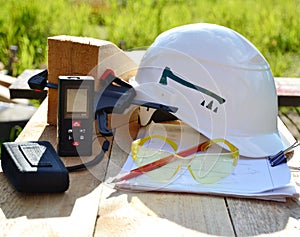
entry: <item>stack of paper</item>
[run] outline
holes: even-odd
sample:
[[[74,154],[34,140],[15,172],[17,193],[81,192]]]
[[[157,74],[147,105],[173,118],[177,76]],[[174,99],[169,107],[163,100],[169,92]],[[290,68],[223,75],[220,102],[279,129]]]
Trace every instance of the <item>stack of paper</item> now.
[[[201,184],[195,181],[187,169],[183,167],[184,171],[168,182],[157,181],[144,174],[139,176],[116,184],[116,189],[142,190],[147,191],[180,192],[210,194],[264,199],[280,201],[285,201],[285,197],[297,196],[298,192],[291,178],[291,174],[289,168],[285,163],[272,168],[267,158],[252,158],[240,157],[238,163],[233,173],[224,179],[216,183],[210,184]],[[138,137],[144,137],[149,135],[160,134],[174,140],[179,146],[178,151],[192,147],[195,143],[198,144],[207,139],[191,128],[185,125],[157,124],[151,124],[148,126],[140,129]],[[130,155],[121,170],[120,175],[128,172],[136,167]]]

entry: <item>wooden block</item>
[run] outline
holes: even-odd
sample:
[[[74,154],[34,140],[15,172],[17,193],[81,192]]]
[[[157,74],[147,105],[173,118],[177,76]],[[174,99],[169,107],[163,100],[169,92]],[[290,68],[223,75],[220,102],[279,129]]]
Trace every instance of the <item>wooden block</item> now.
[[[115,74],[126,80],[136,72],[137,64],[131,59],[120,49],[114,44],[108,41],[100,40],[92,38],[60,35],[62,36],[48,37],[48,79],[49,83],[58,84],[58,76],[63,75],[92,75],[95,79],[95,91],[99,91],[100,87],[99,78],[107,68],[114,70]],[[57,125],[57,107],[58,99],[57,90],[49,89],[48,96],[49,103],[48,104],[48,123],[52,125]]]

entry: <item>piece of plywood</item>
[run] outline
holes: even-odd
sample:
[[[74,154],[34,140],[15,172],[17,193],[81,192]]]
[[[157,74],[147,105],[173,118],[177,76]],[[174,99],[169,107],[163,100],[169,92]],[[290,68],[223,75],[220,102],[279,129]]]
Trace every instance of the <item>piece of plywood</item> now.
[[[117,75],[126,80],[132,75],[134,75],[138,65],[132,60],[120,49],[114,44],[108,41],[85,37],[65,36],[60,36],[48,37],[48,81],[51,83],[57,84],[59,75],[67,76],[70,75],[80,76],[90,75],[95,78],[95,91],[100,90],[100,77],[106,69],[112,69],[115,73]],[[57,107],[58,99],[57,90],[53,89],[49,89],[48,119],[48,123],[55,125],[57,121]]]

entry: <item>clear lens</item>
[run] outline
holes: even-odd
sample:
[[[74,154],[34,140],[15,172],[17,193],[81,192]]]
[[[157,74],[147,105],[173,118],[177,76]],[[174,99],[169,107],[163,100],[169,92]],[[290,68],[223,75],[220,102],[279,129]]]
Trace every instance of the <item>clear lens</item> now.
[[[157,136],[152,137],[148,137],[135,141],[132,146],[132,157],[136,165],[139,167],[150,164],[155,168],[150,171],[145,172],[145,174],[155,180],[162,181],[167,181],[171,179],[175,176],[182,166],[187,166],[191,174],[196,181],[202,184],[210,184],[215,183],[229,176],[233,171],[237,163],[238,155],[238,150],[231,144],[226,141],[225,142],[232,146],[231,153],[224,153],[220,152],[195,154],[187,157],[182,157],[176,154],[175,155],[177,146],[174,142],[168,139]],[[214,143],[210,141],[202,144],[206,144],[204,151]],[[174,152],[169,152],[171,146]],[[219,139],[214,140],[219,142]]]
[[[234,168],[234,159],[230,153],[226,154],[219,153],[221,154],[210,154],[196,155],[192,160],[188,167],[194,179],[200,183],[205,184],[210,184],[215,183],[227,177],[233,172]]]
[[[145,172],[145,174],[155,180],[162,181],[167,181],[171,179],[177,172],[180,167],[180,159],[176,158],[173,152],[173,154],[169,152],[161,150],[156,150],[151,148],[143,147],[139,147],[137,154],[137,159],[133,160],[138,167],[161,160],[163,158],[170,157],[170,159],[174,158],[172,161],[167,163],[160,167],[147,172]]]

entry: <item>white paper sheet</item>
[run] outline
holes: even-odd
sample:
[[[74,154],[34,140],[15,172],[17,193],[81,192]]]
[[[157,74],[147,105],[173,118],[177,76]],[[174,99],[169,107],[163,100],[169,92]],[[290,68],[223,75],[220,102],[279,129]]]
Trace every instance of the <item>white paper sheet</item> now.
[[[280,200],[280,198],[296,195],[298,193],[295,186],[291,180],[291,173],[286,163],[280,165],[272,168],[266,158],[257,159],[240,157],[238,164],[233,173],[226,178],[216,183],[203,185],[195,181],[189,172],[186,168],[171,180],[167,182],[160,182],[156,181],[144,174],[126,181],[122,181],[116,185],[117,188],[124,189],[150,191],[188,192],[189,193],[207,193],[221,195],[226,195],[250,197],[258,197],[270,199]],[[158,133],[168,137],[177,142],[179,146],[179,150],[185,149],[194,146],[190,144],[197,144],[207,139],[186,125],[152,124],[147,127],[141,129],[139,133],[138,137],[144,137],[149,135]],[[120,173],[121,174],[128,172],[136,167],[130,155],[129,156]]]

